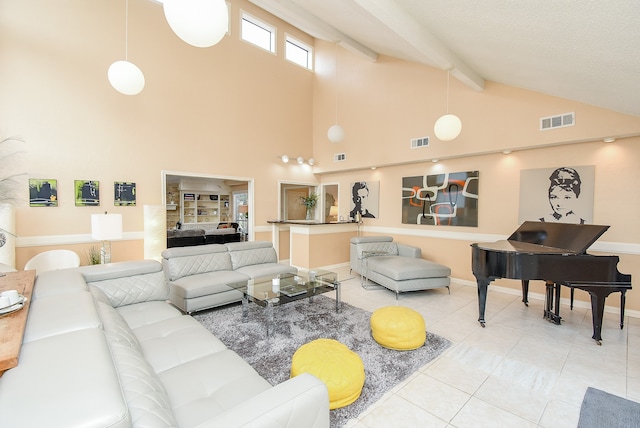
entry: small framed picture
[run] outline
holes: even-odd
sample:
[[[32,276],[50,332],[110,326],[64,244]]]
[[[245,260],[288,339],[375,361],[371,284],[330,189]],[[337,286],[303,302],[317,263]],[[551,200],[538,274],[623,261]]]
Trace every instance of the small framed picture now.
[[[29,199],[31,207],[58,207],[57,186],[57,179],[29,179]]]
[[[99,181],[87,180],[74,180],[75,198],[75,206],[100,206],[99,187]]]
[[[136,183],[130,182],[114,182],[114,206],[136,206]]]

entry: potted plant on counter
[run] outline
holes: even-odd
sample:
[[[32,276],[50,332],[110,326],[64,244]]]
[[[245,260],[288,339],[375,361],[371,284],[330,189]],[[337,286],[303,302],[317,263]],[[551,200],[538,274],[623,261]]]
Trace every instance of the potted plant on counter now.
[[[313,220],[313,210],[315,207],[317,203],[318,197],[318,195],[314,193],[311,193],[307,196],[301,196],[300,198],[301,204],[303,204],[306,208],[306,220]]]

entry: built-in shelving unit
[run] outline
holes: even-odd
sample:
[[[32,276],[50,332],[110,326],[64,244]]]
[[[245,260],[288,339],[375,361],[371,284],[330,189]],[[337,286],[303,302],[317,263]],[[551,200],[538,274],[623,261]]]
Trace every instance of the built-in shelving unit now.
[[[181,213],[181,220],[183,224],[216,223],[230,221],[230,202],[229,195],[225,194],[209,192],[202,192],[180,191]]]
[[[166,223],[167,229],[171,229],[175,228],[177,223],[181,220],[181,214],[179,196],[179,190],[177,184],[167,185],[167,192],[166,215]]]

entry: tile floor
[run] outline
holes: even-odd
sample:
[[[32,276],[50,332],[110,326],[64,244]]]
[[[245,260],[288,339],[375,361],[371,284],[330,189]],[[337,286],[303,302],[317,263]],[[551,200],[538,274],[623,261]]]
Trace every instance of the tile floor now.
[[[626,317],[624,330],[620,330],[618,322],[619,315],[606,313],[602,332],[603,345],[598,347],[592,339],[591,311],[586,309],[561,307],[562,325],[558,326],[542,319],[543,301],[530,299],[529,308],[522,305],[520,297],[489,289],[486,312],[487,328],[481,328],[478,322],[477,290],[475,286],[452,283],[450,295],[445,289],[403,294],[396,303],[414,309],[424,316],[428,330],[452,341],[453,345],[442,354],[395,388],[356,419],[346,425],[351,428],[432,427],[543,427],[548,428],[577,427],[581,403],[586,389],[590,386],[640,402],[640,318]],[[395,295],[387,290],[364,290],[360,285],[360,276],[342,282],[342,301],[369,311],[385,306],[396,304]],[[349,271],[348,267],[336,269],[341,278],[349,278]]]

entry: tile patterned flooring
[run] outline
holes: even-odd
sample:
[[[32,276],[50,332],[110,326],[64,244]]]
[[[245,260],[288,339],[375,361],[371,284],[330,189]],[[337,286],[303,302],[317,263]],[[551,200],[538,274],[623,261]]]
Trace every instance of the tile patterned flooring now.
[[[342,301],[372,312],[383,306],[399,304],[420,312],[425,319],[428,330],[452,341],[453,345],[441,355],[404,381],[357,418],[346,424],[351,428],[432,427],[539,427],[552,428],[577,427],[581,403],[586,389],[590,386],[640,402],[640,319],[626,316],[624,329],[620,330],[617,314],[605,313],[602,346],[597,346],[592,339],[591,311],[586,309],[561,307],[562,325],[555,325],[542,318],[544,301],[532,300],[526,308],[519,297],[489,289],[486,312],[487,328],[481,328],[478,322],[477,290],[475,286],[452,283],[450,294],[444,289],[402,294],[397,302],[393,293],[385,289],[365,291],[360,284],[360,277],[356,275],[342,282]],[[336,269],[341,278],[349,278],[349,271],[348,267]]]

